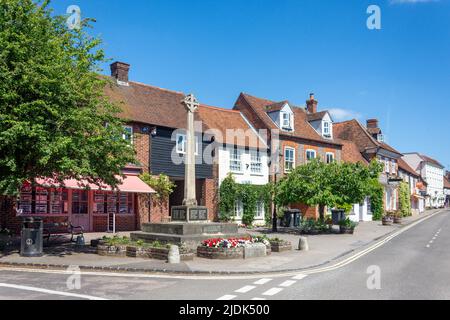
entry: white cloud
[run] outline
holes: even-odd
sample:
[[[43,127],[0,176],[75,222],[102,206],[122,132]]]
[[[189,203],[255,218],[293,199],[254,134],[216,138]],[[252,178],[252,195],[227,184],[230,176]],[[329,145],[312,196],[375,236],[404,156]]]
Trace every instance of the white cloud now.
[[[404,4],[421,3],[427,3],[434,2],[438,2],[441,0],[390,0],[390,4]]]
[[[333,120],[337,122],[354,119],[359,119],[363,116],[360,113],[350,110],[338,108],[332,108],[328,110],[330,113]]]

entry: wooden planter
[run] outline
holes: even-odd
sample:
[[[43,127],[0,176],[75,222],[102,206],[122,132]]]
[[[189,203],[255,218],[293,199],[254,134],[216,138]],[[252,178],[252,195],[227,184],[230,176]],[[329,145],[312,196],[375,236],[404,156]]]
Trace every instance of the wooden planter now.
[[[97,245],[97,254],[101,255],[102,256],[111,256],[122,257],[126,257],[127,253],[127,246],[125,245],[110,246],[102,244]]]
[[[244,257],[244,249],[243,247],[231,248],[216,248],[201,246],[200,245],[197,249],[197,256],[201,258],[214,259],[226,260],[233,259],[243,259]]]
[[[286,241],[287,242],[271,242],[271,251],[281,253],[279,252],[291,251],[292,249],[292,245],[291,243]]]
[[[394,217],[393,222],[395,224],[402,224],[402,219],[403,221],[402,217]]]
[[[354,234],[354,228],[347,227],[343,226],[338,227],[340,228],[340,233],[343,234]]]
[[[167,248],[149,248],[150,253],[150,257],[153,259],[162,260],[168,260],[169,249]]]
[[[391,226],[393,222],[393,220],[389,218],[383,218],[382,221],[382,225],[385,226]]]

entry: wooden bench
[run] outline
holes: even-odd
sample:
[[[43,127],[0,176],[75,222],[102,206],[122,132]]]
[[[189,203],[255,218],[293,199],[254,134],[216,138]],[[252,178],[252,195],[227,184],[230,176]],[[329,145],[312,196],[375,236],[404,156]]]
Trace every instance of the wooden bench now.
[[[74,236],[83,235],[84,230],[82,226],[73,226],[71,222],[61,222],[59,223],[45,223],[43,229],[43,238],[47,239],[47,243],[49,242],[51,237],[54,236],[62,236],[67,234],[71,234],[71,237],[70,242],[73,242]]]

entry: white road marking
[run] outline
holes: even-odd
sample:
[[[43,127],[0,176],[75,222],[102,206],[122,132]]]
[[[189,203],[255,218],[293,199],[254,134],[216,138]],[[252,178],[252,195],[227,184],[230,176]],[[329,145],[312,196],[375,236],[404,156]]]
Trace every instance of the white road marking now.
[[[276,294],[277,294],[283,290],[283,288],[279,288],[275,287],[276,288],[272,288],[263,293],[262,295],[268,296],[272,296]]]
[[[288,280],[279,285],[282,287],[287,287],[291,286],[297,282],[297,281],[292,280]]]
[[[57,295],[71,297],[84,299],[93,300],[106,300],[108,299],[87,295],[78,294],[67,292],[51,290],[40,288],[26,286],[3,283],[0,283],[0,287],[10,288],[15,289],[21,290],[38,292],[53,295]]]
[[[295,276],[291,279],[300,280],[301,280],[307,277],[308,276],[304,274],[300,274]]]
[[[251,300],[267,300],[264,298],[254,297],[256,298],[252,298]]]
[[[430,248],[431,246],[429,244],[425,247]]]
[[[216,300],[231,300],[237,297],[235,296],[237,295],[225,295],[221,297]]]
[[[263,285],[273,280],[269,278],[264,278],[257,281],[253,283],[255,284],[258,285]]]
[[[256,288],[256,286],[245,286],[237,290],[234,291],[237,293],[246,293]]]

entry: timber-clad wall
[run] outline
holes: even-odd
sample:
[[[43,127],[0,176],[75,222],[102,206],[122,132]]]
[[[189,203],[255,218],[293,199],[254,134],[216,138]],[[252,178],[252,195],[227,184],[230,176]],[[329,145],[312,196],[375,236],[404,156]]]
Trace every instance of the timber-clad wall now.
[[[175,130],[158,127],[156,136],[152,137],[150,157],[151,157],[150,165],[152,174],[157,175],[163,173],[171,177],[184,177],[185,173],[185,167],[183,163],[176,165],[172,162],[171,155],[176,146],[176,141],[172,141],[172,132]],[[212,178],[212,165],[202,163],[196,165],[196,178]],[[204,152],[205,148],[210,144],[203,142],[203,146],[202,150],[199,150],[199,153]],[[201,153],[195,157],[198,164],[201,158]]]

